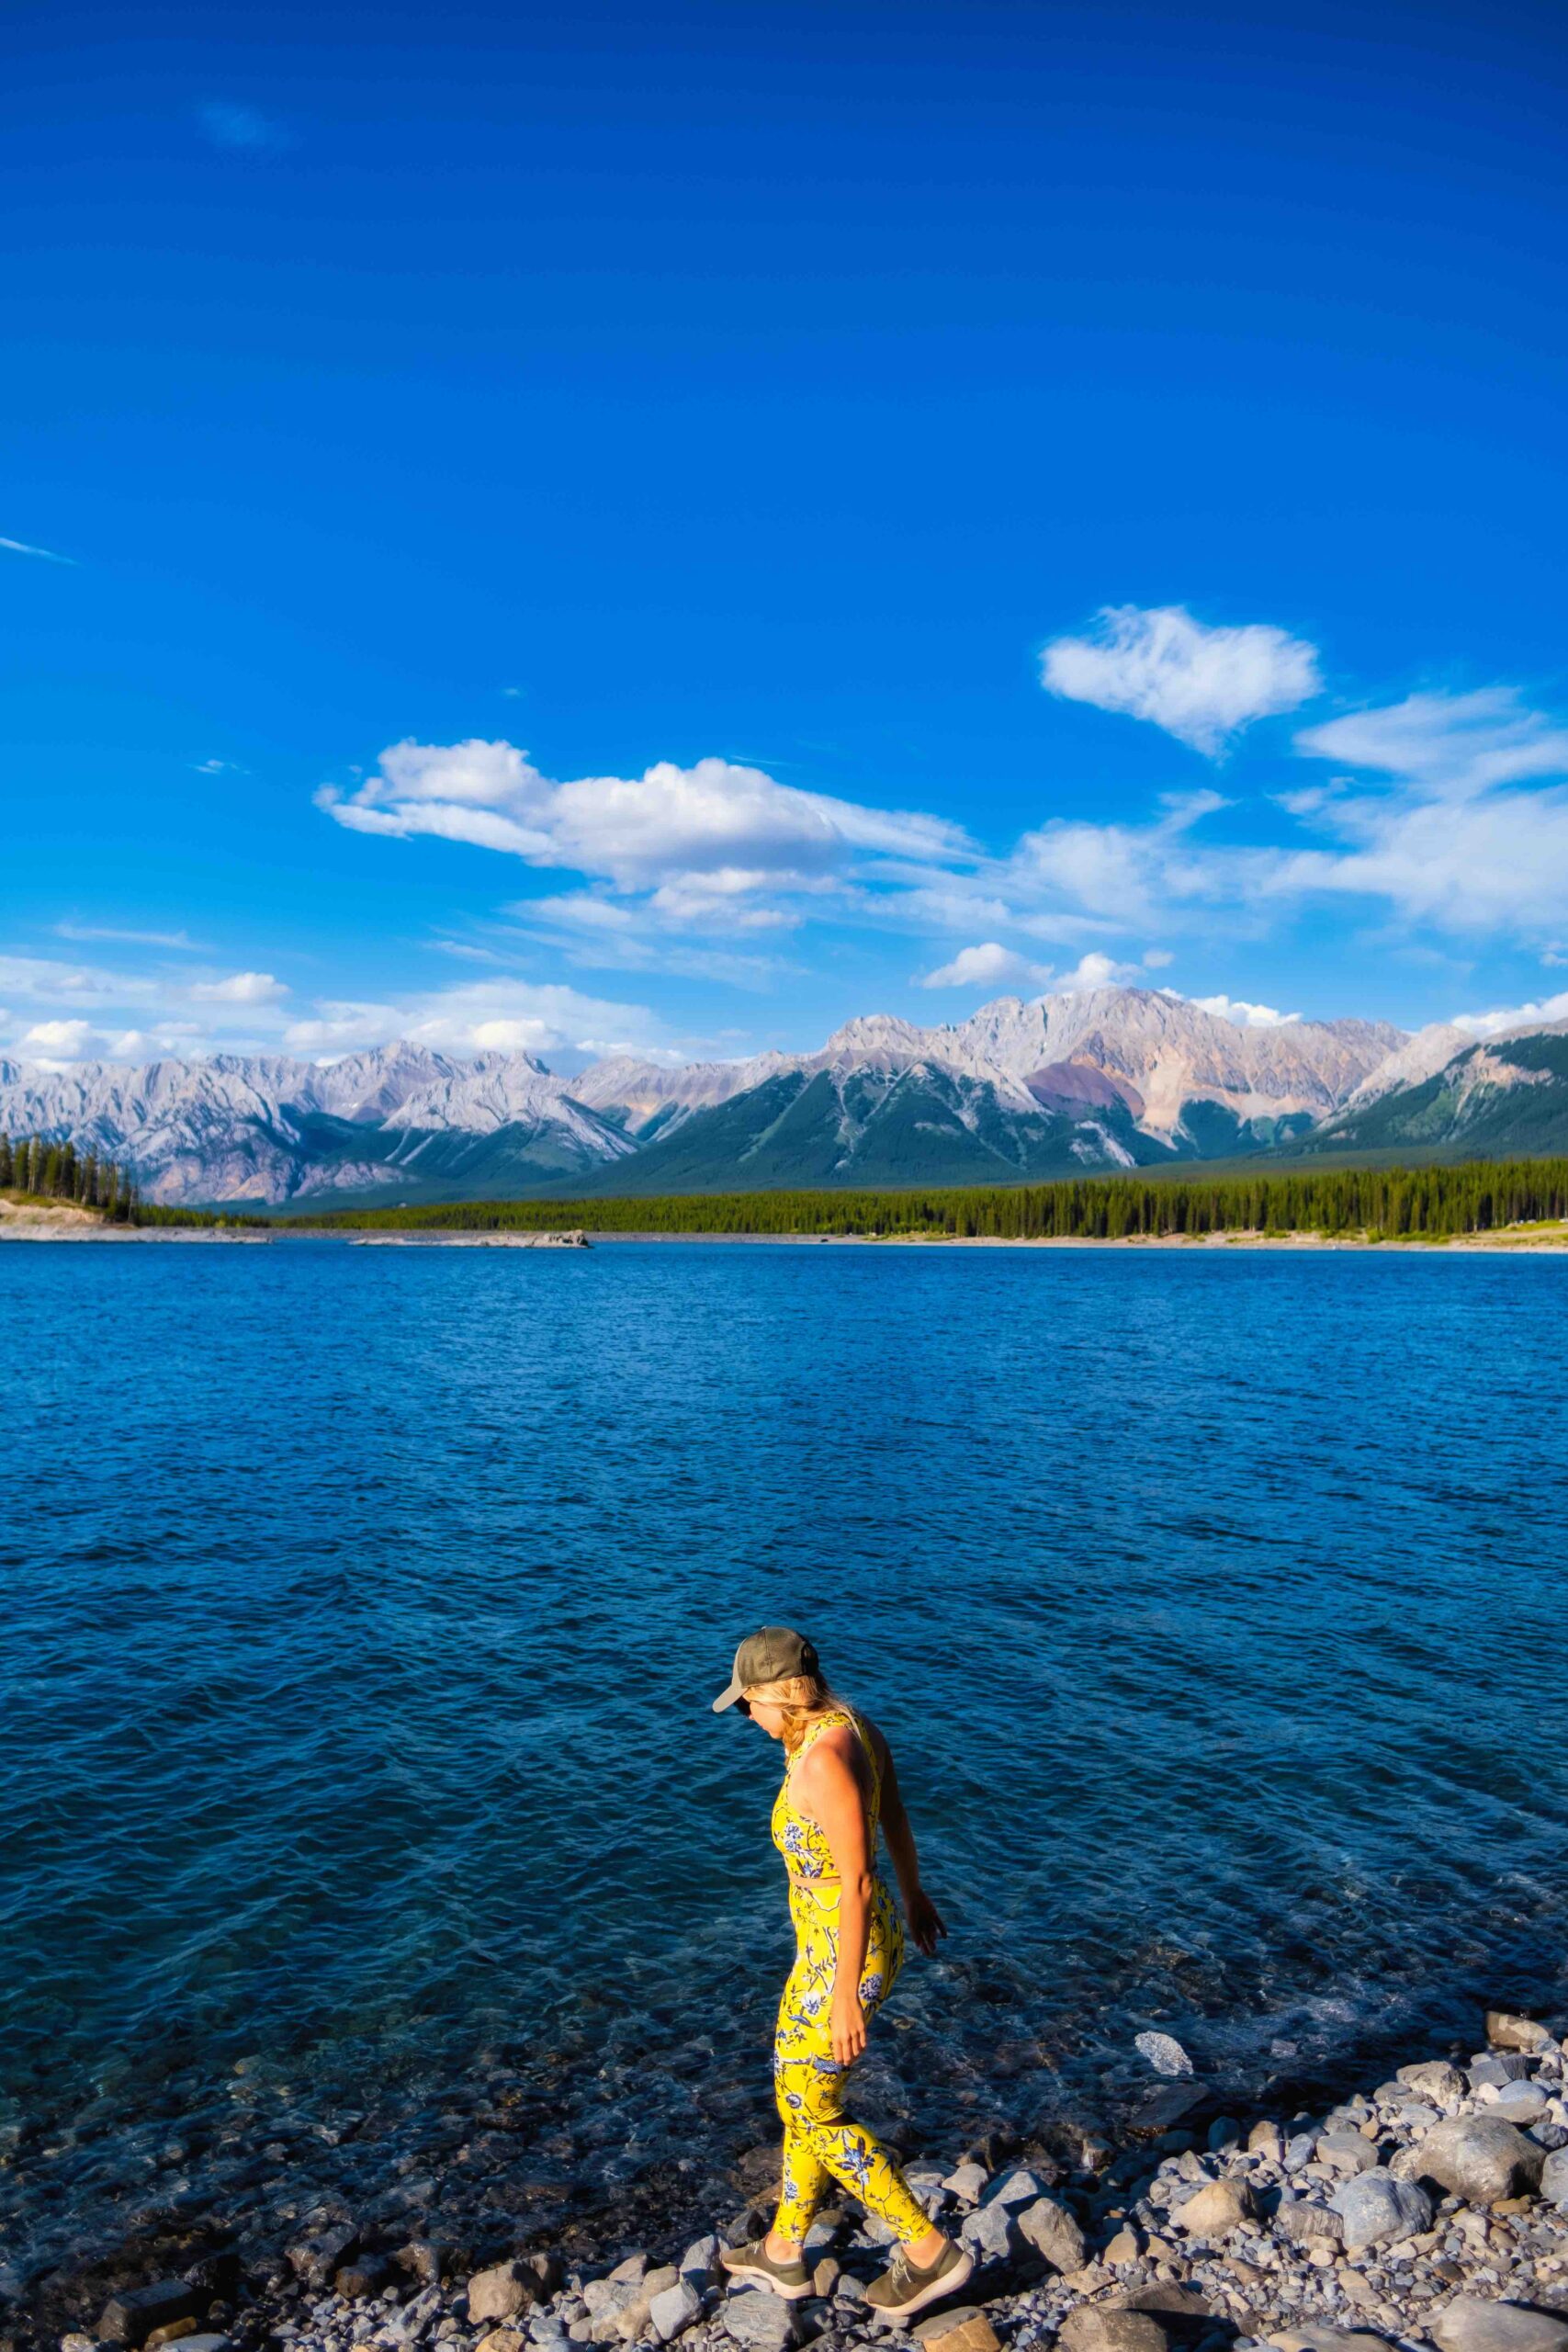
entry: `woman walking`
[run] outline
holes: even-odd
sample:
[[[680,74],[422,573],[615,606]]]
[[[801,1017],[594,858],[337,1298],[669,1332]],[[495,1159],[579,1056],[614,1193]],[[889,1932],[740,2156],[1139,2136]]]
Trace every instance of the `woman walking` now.
[[[865,2047],[868,2022],[894,1983],[904,1957],[904,1930],[875,1860],[879,1823],[895,1866],[911,1935],[928,1955],[946,1928],[921,1884],[916,1848],[886,1737],[829,1689],[813,1644],[791,1629],[767,1626],[739,1645],[729,1685],[713,1703],[715,1713],[735,1706],[784,1748],[787,1765],[772,1816],[772,1836],[786,1864],[797,1951],[781,2001],[774,2047],[775,2093],[784,2132],[782,2194],[773,2225],[761,2239],[720,2256],[731,2276],[797,2301],[813,2292],[803,2242],[830,2177],[892,2229],[898,2243],[887,2271],[869,2288],[867,2301],[886,2318],[905,2318],[964,2286],[974,2267],[970,2256],[928,2221],[888,2148],[844,2112],[844,2075]]]

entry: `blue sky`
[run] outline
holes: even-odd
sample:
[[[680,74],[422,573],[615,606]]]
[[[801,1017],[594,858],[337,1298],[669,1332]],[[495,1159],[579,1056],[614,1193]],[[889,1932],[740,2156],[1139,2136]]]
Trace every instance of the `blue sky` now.
[[[872,6],[84,9],[65,4],[9,14],[13,122],[0,166],[6,283],[4,756],[9,813],[0,899],[0,1050],[54,1059],[243,1046],[329,1055],[397,1033],[572,1057],[627,1046],[674,1057],[810,1045],[855,1012],[955,1019],[993,995],[1120,977],[1275,1012],[1428,1020],[1538,1003],[1568,1012],[1568,661],[1563,625],[1567,28],[1554,7]]]

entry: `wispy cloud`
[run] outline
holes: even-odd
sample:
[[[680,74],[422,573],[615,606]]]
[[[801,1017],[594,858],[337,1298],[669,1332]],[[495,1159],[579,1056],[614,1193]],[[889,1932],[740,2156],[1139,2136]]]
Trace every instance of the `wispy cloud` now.
[[[1217,757],[1238,730],[1255,719],[1292,710],[1322,690],[1315,648],[1273,626],[1210,627],[1178,606],[1145,609],[1127,605],[1102,609],[1092,637],[1062,637],[1048,643],[1042,656],[1043,684],[1059,696],[1145,719],[1210,757]]]
[[[62,921],[54,926],[55,935],[77,943],[107,943],[140,945],[181,952],[201,952],[199,946],[185,931],[167,933],[103,926],[87,926]]]
[[[9,537],[0,537],[0,549],[68,567],[75,568],[77,560],[48,548]]]
[[[250,772],[239,763],[216,757],[210,757],[205,760],[192,763],[193,772],[202,775],[213,776],[223,775],[247,775]]]
[[[214,98],[198,104],[195,117],[202,136],[215,147],[228,152],[256,153],[282,151],[292,144],[292,136],[282,124],[250,105]]]

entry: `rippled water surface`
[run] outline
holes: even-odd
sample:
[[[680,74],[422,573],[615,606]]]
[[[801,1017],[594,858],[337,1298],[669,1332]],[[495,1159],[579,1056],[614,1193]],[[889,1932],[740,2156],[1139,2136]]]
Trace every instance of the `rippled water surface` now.
[[[887,1729],[950,1939],[939,1965],[913,1964],[873,2044],[864,2099],[909,2145],[1117,2114],[1152,2087],[1131,2039],[1149,2024],[1178,2033],[1216,2089],[1236,2096],[1472,2028],[1475,1996],[1562,1999],[1568,1755],[1561,1724],[1565,1503],[1562,1362],[1568,1263],[1370,1254],[984,1251],[619,1244],[587,1252],[375,1250],[295,1242],[268,1249],[16,1247],[0,1250],[0,2221],[14,2271],[227,2198],[275,2221],[332,2191],[527,2217],[659,2178],[702,2195],[768,2125],[766,2038],[789,1935],[767,1824],[778,1752],[745,1724],[707,1712],[738,1637],[761,1619],[807,1625],[839,1682]]]

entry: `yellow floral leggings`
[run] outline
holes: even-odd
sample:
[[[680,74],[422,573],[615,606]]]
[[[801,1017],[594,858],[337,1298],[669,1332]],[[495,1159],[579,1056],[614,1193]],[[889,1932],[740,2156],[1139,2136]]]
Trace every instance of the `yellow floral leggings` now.
[[[794,2242],[804,2237],[831,2177],[908,2244],[924,2236],[931,2225],[890,2152],[873,2133],[846,2117],[843,2103],[844,2067],[831,2054],[830,2018],[839,1942],[839,1886],[792,1883],[790,1906],[797,1938],[797,1954],[783,1995],[776,2029],[773,2065],[777,2103],[784,2129],[782,2195],[774,2225],[779,2237]],[[879,1877],[875,1882],[860,1992],[868,2022],[897,1976],[904,1956],[903,1929],[887,1888]]]

